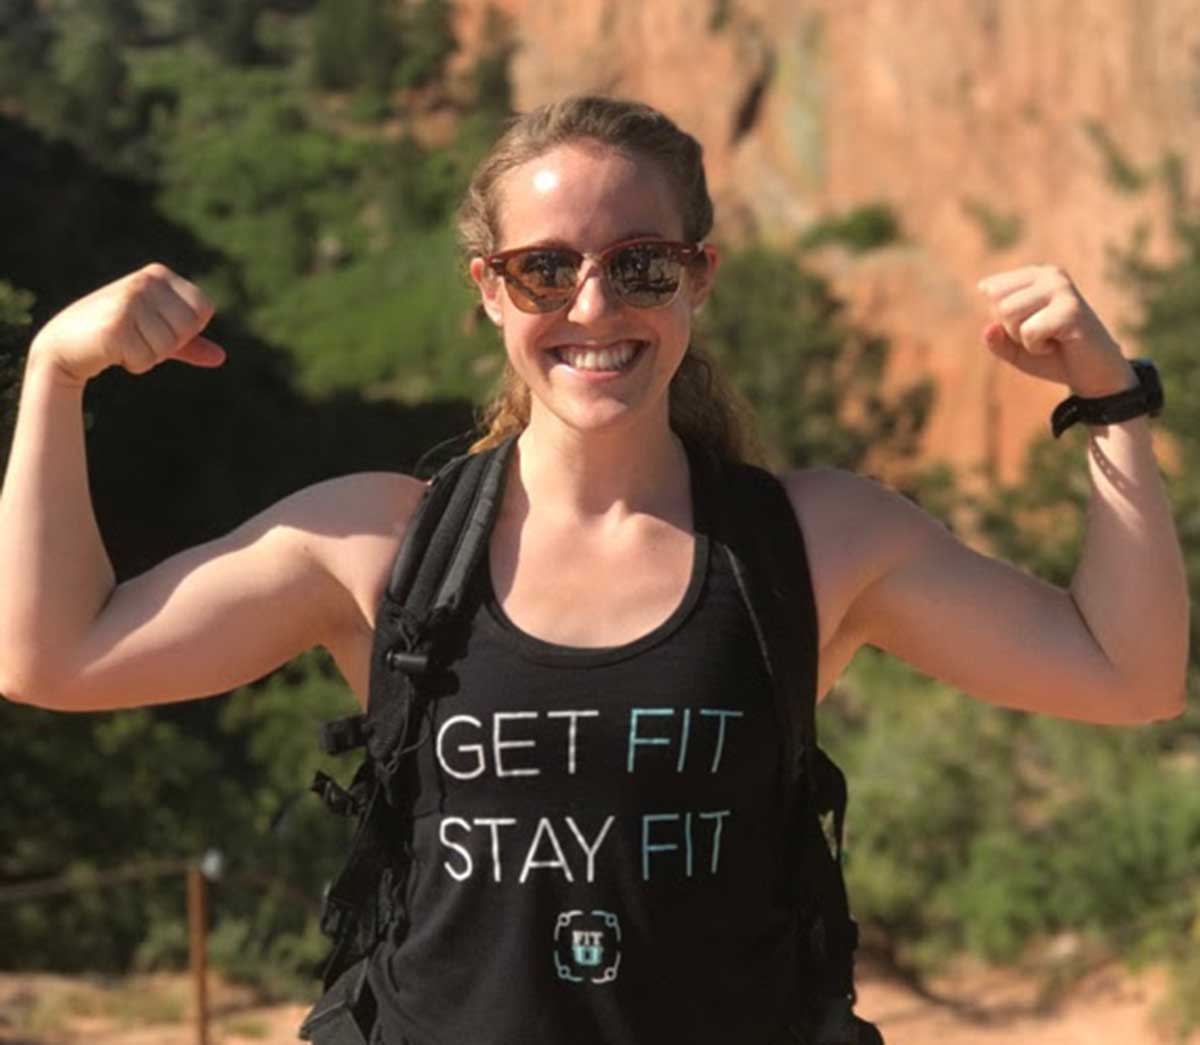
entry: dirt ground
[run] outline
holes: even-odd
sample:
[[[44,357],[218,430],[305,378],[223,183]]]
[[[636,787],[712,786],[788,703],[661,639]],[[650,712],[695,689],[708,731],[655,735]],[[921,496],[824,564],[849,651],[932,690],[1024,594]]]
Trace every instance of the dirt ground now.
[[[869,968],[861,970],[859,1013],[877,1022],[891,1045],[1176,1045],[1154,1017],[1165,991],[1165,977],[1155,972],[1135,977],[1114,968],[1094,973],[1052,1004],[1039,1003],[1039,984],[1012,972],[965,969],[931,987],[929,998]],[[7,1045],[194,1045],[196,1038],[191,1022],[190,982],[186,976],[160,975],[109,982],[44,975],[0,974],[0,1043]],[[283,1045],[297,1041],[296,1030],[308,1007],[298,1004],[262,1007],[245,991],[210,978],[210,1045]]]
[[[1004,970],[966,969],[931,985],[933,998],[922,996],[903,984],[869,972],[860,981],[858,1013],[878,1023],[890,1045],[1140,1045],[1194,1045],[1200,1038],[1194,1035],[1184,1041],[1169,1032],[1170,1024],[1164,1017],[1168,978],[1159,971],[1133,977],[1116,966],[1093,973],[1056,997],[1048,997],[1042,984],[1027,976]]]

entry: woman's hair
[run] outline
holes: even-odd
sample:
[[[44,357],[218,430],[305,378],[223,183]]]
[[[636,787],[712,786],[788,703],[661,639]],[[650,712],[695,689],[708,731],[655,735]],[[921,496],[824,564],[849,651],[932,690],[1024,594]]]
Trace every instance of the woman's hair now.
[[[642,103],[597,96],[574,96],[540,107],[513,120],[477,168],[457,213],[459,246],[466,260],[494,253],[500,241],[501,202],[498,185],[505,174],[559,146],[586,140],[659,162],[678,199],[685,241],[701,242],[713,228],[713,206],[707,187],[700,143],[663,114]],[[685,440],[733,459],[761,459],[749,408],[709,356],[690,346],[668,389],[670,426]],[[486,449],[525,427],[530,417],[530,391],[508,362],[498,392],[482,411],[480,425],[485,434],[471,447],[472,451]]]

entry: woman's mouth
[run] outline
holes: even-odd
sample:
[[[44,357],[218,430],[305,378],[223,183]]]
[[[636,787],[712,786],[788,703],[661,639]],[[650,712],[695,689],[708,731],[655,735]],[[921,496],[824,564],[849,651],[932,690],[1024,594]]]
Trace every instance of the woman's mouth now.
[[[601,372],[618,372],[629,368],[646,343],[642,341],[628,340],[601,345],[563,345],[552,350],[555,357],[575,370]]]

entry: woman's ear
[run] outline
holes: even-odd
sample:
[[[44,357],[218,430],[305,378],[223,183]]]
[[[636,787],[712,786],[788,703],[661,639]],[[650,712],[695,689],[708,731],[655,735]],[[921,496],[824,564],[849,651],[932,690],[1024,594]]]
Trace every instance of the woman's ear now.
[[[480,292],[482,305],[489,318],[498,327],[502,325],[502,310],[500,300],[502,280],[489,269],[481,257],[473,257],[469,264],[469,273]]]
[[[696,262],[689,270],[689,279],[691,304],[693,311],[699,310],[711,292],[719,264],[719,255],[717,249],[709,244],[705,244],[703,248],[704,256],[703,265],[698,258]]]

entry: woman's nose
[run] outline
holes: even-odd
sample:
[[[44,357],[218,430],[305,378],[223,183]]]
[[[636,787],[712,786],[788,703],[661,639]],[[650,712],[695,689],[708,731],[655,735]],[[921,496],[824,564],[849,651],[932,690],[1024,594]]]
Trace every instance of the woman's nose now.
[[[580,284],[575,294],[568,311],[568,318],[579,323],[592,322],[607,313],[619,309],[619,302],[603,273],[601,266],[588,259],[585,263],[580,275]]]

